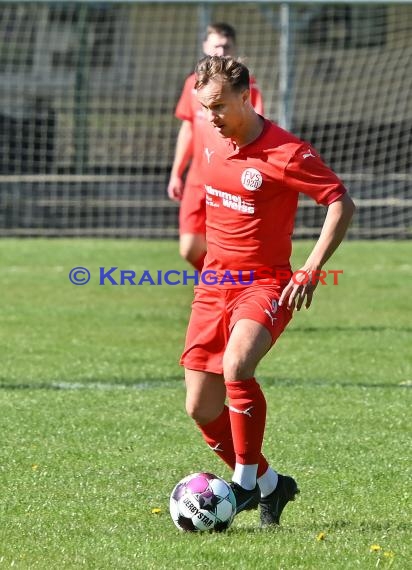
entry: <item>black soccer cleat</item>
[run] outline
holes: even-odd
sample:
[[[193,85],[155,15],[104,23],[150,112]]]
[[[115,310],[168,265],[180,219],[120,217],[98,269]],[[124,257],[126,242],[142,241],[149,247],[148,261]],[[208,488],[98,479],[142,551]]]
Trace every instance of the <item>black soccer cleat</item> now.
[[[230,486],[235,496],[236,502],[236,515],[245,510],[249,510],[256,509],[258,506],[260,498],[260,490],[258,485],[252,490],[247,490],[242,487],[238,484],[234,482],[230,482]]]
[[[284,508],[289,501],[293,501],[299,492],[296,481],[292,477],[278,474],[278,482],[274,491],[266,497],[260,499],[260,516],[261,526],[263,527],[280,524],[280,517]]]

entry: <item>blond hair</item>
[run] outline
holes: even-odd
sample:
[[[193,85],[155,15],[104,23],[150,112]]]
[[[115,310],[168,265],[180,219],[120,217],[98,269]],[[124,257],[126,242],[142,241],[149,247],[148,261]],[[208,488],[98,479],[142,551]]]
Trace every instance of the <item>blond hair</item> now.
[[[236,59],[230,56],[206,56],[199,61],[195,69],[196,81],[195,88],[199,89],[205,86],[212,80],[216,79],[229,84],[234,91],[242,91],[245,89],[249,89],[250,81],[249,71],[247,67]]]

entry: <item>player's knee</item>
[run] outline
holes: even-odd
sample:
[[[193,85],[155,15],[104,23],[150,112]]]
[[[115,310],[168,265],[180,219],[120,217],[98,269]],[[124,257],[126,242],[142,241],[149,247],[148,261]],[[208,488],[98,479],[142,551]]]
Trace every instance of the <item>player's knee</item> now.
[[[205,415],[205,411],[204,411],[202,403],[196,400],[186,399],[186,412],[190,418],[192,418],[195,422],[200,423],[204,423]]]
[[[213,409],[213,408],[209,403],[196,400],[186,399],[186,411],[189,417],[190,417],[197,423],[201,425],[205,425],[212,421],[219,415],[219,411]]]
[[[238,380],[250,378],[254,374],[254,370],[247,360],[240,355],[231,351],[224,353],[223,362],[223,372],[225,380]]]

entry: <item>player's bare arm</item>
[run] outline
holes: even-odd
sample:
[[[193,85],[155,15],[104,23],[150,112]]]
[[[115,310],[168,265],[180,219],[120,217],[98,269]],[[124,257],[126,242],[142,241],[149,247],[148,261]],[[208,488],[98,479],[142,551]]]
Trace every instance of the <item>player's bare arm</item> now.
[[[169,198],[175,201],[179,201],[182,199],[184,186],[183,175],[193,154],[193,129],[191,121],[184,120],[180,128],[177,140],[174,160],[167,190]]]
[[[328,206],[327,214],[319,238],[307,260],[303,267],[298,271],[288,284],[283,291],[279,301],[279,306],[287,302],[287,306],[291,310],[295,309],[299,311],[303,305],[308,309],[311,305],[314,292],[318,283],[316,276],[316,272],[320,270],[337,248],[342,241],[344,237],[355,210],[355,206],[349,195],[345,193],[337,200]]]

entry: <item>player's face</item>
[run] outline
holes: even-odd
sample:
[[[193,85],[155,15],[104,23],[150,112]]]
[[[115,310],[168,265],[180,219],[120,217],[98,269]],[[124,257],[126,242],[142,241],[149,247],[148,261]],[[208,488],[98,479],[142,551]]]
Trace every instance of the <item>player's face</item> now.
[[[211,80],[209,83],[197,91],[197,96],[199,101],[202,106],[207,119],[211,125],[215,128],[222,137],[231,138],[236,141],[237,135],[241,133],[246,119],[245,112],[247,107],[249,96],[249,90],[245,89],[243,92],[234,91],[228,83],[217,80]]]
[[[215,33],[211,33],[203,43],[203,51],[206,56],[235,56],[235,45],[232,39]]]

